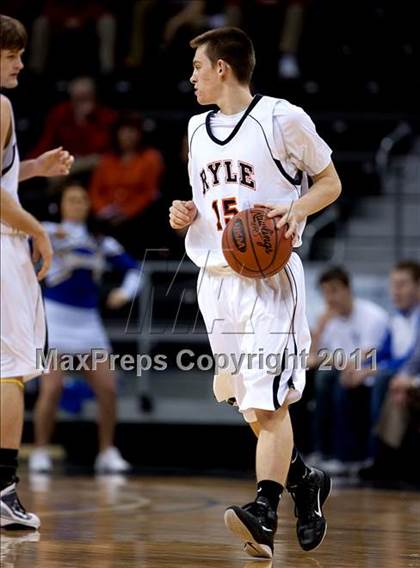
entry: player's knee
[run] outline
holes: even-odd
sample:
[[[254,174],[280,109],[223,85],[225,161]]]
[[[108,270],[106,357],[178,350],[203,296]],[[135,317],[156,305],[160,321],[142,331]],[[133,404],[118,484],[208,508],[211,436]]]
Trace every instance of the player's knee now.
[[[283,420],[288,413],[288,408],[289,407],[285,406],[273,411],[269,410],[255,409],[257,420],[262,429],[270,429],[273,425],[282,420]]]
[[[257,419],[258,422],[261,427],[264,428],[270,424],[273,423],[275,416],[275,411],[266,410],[260,409],[256,409],[255,412]]]

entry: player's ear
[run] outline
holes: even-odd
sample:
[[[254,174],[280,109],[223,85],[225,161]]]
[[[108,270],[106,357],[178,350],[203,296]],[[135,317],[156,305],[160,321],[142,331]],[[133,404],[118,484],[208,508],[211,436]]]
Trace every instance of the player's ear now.
[[[223,76],[226,72],[228,65],[224,60],[220,59],[219,58],[216,65],[217,69],[217,73],[221,76]]]

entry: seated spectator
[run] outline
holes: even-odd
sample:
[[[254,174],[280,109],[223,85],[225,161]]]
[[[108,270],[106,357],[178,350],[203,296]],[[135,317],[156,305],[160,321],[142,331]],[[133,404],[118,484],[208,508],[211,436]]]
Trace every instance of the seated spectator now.
[[[378,346],[382,339],[387,321],[387,314],[382,308],[370,301],[354,297],[349,276],[341,267],[327,269],[320,277],[319,284],[326,303],[326,309],[312,333],[312,344],[309,365],[318,368],[315,374],[315,395],[316,405],[314,417],[314,449],[331,473],[342,473],[352,462],[366,460],[368,448],[369,401],[367,388],[363,387],[351,392],[345,387],[345,375],[362,362],[362,353]]]
[[[86,77],[75,79],[69,83],[69,100],[58,104],[50,112],[47,118],[42,136],[37,145],[30,155],[38,155],[51,147],[62,146],[75,156],[75,162],[72,173],[77,174],[83,171],[90,170],[98,162],[100,154],[110,149],[111,143],[111,131],[117,117],[116,113],[112,110],[99,104],[96,99],[95,85],[92,79]]]
[[[90,189],[93,210],[96,216],[108,225],[108,229],[133,255],[142,256],[144,246],[155,246],[153,239],[146,244],[145,240],[149,232],[156,237],[155,220],[150,208],[153,203],[158,199],[160,192],[160,182],[164,169],[163,159],[159,151],[144,144],[141,118],[135,114],[128,114],[119,120],[114,129],[113,144],[113,152],[103,156],[93,174]]]
[[[87,2],[83,0],[46,0],[42,14],[33,23],[29,65],[31,70],[41,75],[45,72],[47,65],[59,46],[60,59],[56,61],[57,73],[68,73],[72,71],[80,73],[83,65],[83,72],[95,72],[97,64],[102,73],[107,74],[114,70],[115,58],[116,22],[114,15],[106,7],[106,2],[97,0]],[[75,48],[86,54],[83,58],[75,57]],[[96,55],[93,62],[90,56],[93,52]],[[92,43],[92,36],[96,36],[94,45]],[[71,51],[65,48],[71,44]]]
[[[301,72],[299,61],[303,44],[305,19],[312,0],[255,0],[251,2],[247,0],[229,0],[230,8],[227,12],[229,23],[245,29],[252,36],[256,49],[258,61],[264,60],[264,67],[257,66],[254,77],[255,84],[262,85],[269,90],[276,86],[273,80],[276,74],[280,80],[295,80],[301,78]]]
[[[420,432],[420,330],[419,328],[416,348],[411,357],[401,371],[391,380],[389,392],[387,398],[389,405],[385,404],[382,410],[380,420],[377,426],[378,436],[390,446],[396,448],[400,447],[411,421],[415,421],[417,430]]]
[[[420,443],[420,326],[417,335],[415,350],[400,372],[391,379],[388,392],[381,409],[380,416],[375,428],[378,439],[378,447],[373,464],[368,468],[364,468],[360,473],[362,479],[366,479],[382,481],[387,480],[401,480],[414,481],[420,485],[420,467],[413,463],[413,452],[417,451]]]
[[[384,339],[376,354],[376,361],[377,369],[373,372],[369,369],[353,370],[346,376],[346,386],[350,387],[356,387],[364,382],[368,376],[375,375],[372,386],[371,409],[371,421],[372,427],[376,426],[391,378],[400,372],[411,356],[415,347],[417,332],[420,322],[420,265],[414,261],[403,261],[396,265],[390,274],[390,288],[392,300],[395,307],[395,312],[390,319]],[[375,453],[375,443],[373,439],[371,451],[373,457]]]
[[[179,58],[179,50],[183,48],[178,43],[178,38],[182,36],[180,44],[186,43],[188,47],[187,37],[190,39],[199,33],[208,29],[222,26],[233,21],[229,14],[235,1],[229,0],[149,0],[145,2],[141,0],[136,0],[133,5],[131,25],[132,24],[129,52],[127,59],[127,64],[134,67],[142,67],[146,60],[156,61],[157,52],[162,48],[166,49],[166,57],[171,55],[175,48],[175,56]],[[190,57],[188,62],[190,68]]]
[[[284,79],[298,79],[300,76],[300,70],[298,60],[298,53],[301,41],[305,12],[307,8],[308,0],[288,0],[286,3],[286,9],[282,27],[279,45],[279,49],[278,72],[280,77]]]

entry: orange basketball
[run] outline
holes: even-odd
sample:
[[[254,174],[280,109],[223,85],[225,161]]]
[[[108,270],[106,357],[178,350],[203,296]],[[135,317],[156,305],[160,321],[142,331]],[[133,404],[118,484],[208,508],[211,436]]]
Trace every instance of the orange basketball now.
[[[227,262],[232,269],[240,275],[252,278],[265,278],[273,276],[281,270],[289,260],[292,250],[292,240],[284,237],[287,227],[282,227],[279,231],[276,227],[276,219],[267,217],[270,208],[257,206],[242,211],[233,216],[225,228],[222,237],[222,249]]]

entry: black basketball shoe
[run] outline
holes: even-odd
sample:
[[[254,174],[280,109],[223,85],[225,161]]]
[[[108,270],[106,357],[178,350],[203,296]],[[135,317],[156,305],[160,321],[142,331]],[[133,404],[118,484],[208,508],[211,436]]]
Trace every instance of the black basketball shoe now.
[[[322,507],[329,495],[331,490],[331,480],[327,473],[315,468],[310,468],[310,473],[301,481],[295,485],[287,485],[287,489],[293,498],[295,505],[295,515],[297,518],[296,530],[299,543],[303,550],[308,551],[315,549],[322,543],[327,531],[327,524],[322,509]]]
[[[255,501],[242,507],[238,506],[232,506],[226,509],[224,516],[225,525],[229,530],[241,539],[244,544],[244,549],[250,556],[264,558],[272,558],[274,546],[274,537],[277,527],[277,514],[270,506],[268,500],[264,497],[258,497]]]
[[[40,520],[35,514],[29,513],[25,510],[18,497],[16,490],[16,481],[9,485],[0,492],[0,527],[6,529],[37,530],[40,526]]]

